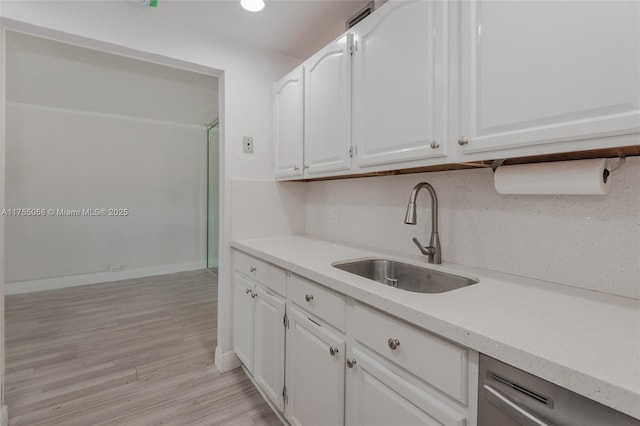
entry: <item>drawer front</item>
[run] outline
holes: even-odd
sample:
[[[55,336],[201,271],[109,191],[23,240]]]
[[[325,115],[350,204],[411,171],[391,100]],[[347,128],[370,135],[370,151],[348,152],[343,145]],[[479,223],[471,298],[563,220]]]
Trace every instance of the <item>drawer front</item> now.
[[[346,305],[344,296],[341,295],[329,289],[297,275],[292,274],[290,278],[288,291],[289,299],[301,308],[318,317],[324,321],[342,331],[345,330]]]
[[[359,341],[387,359],[406,369],[423,380],[465,405],[468,399],[468,351],[465,349],[409,324],[381,312],[356,303],[354,314],[354,337]]]
[[[234,251],[234,260],[235,270],[257,281],[266,287],[283,296],[286,296],[286,271],[276,266],[239,251]]]

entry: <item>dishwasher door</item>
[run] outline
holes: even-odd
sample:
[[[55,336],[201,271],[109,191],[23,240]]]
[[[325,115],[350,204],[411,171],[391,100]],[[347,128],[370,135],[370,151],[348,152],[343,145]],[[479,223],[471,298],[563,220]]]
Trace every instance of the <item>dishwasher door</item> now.
[[[640,421],[540,378],[484,355],[480,353],[478,405],[478,426],[630,426],[640,426]]]

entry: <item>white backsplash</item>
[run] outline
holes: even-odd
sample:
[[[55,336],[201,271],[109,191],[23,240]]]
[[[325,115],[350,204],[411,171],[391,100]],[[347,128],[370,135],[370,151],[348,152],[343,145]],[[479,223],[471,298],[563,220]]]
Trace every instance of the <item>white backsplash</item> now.
[[[231,193],[229,210],[230,218],[230,239],[256,238],[296,234],[304,234],[305,209],[304,200],[304,186],[299,183],[277,183],[272,181],[250,180],[234,180],[229,184]]]
[[[442,260],[640,299],[640,158],[628,158],[624,168],[612,175],[612,188],[607,196],[508,196],[499,194],[494,190],[492,170],[488,169],[440,172],[382,177],[303,183],[305,203],[305,233],[312,236],[415,255],[418,251],[410,239],[416,235],[426,246],[429,238],[431,215],[428,204],[428,192],[420,193],[418,203],[418,225],[410,226],[403,223],[408,198],[413,185],[425,180],[435,187],[439,200],[440,236],[443,252]],[[338,211],[338,223],[331,223],[331,210],[334,206]]]

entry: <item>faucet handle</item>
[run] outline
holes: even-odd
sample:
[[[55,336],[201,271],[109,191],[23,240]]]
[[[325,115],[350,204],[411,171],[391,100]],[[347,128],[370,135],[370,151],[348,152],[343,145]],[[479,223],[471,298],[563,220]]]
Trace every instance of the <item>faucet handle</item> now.
[[[436,251],[435,247],[429,246],[423,246],[420,242],[415,236],[412,240],[416,245],[424,256],[430,256],[434,255]]]

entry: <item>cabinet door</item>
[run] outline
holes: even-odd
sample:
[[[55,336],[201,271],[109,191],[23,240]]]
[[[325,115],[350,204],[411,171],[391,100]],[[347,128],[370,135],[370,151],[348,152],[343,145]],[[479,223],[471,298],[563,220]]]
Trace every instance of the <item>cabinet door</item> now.
[[[253,299],[254,284],[240,274],[236,273],[234,281],[234,296],[233,300],[234,306],[233,322],[234,350],[240,361],[244,364],[248,371],[253,372],[254,336],[254,297]]]
[[[276,177],[281,178],[298,176],[303,175],[303,74],[302,67],[298,67],[275,84],[274,93],[274,131],[276,163]]]
[[[260,286],[256,286],[255,304],[255,340],[254,377],[259,386],[278,408],[282,410],[283,406],[282,392],[284,387],[285,339],[284,319],[285,309],[285,301],[278,296],[270,294]]]
[[[355,365],[347,370],[347,390],[350,400],[348,404],[347,425],[375,426],[400,425],[406,426],[415,425],[439,425],[462,426],[466,424],[464,415],[451,408],[431,394],[415,386],[391,371],[358,348],[354,348],[351,358],[356,360]]]
[[[348,170],[351,165],[350,151],[351,113],[351,57],[348,46],[352,35],[346,35],[318,52],[303,65],[304,69],[305,91],[304,99],[305,141],[305,165],[307,174],[314,174],[331,171]]]
[[[535,153],[554,152],[552,142],[584,140],[597,137],[628,134],[640,132],[640,3],[633,1],[517,1],[470,1],[457,3],[461,8],[459,30],[461,101],[459,112],[461,120],[460,133],[454,138],[463,137],[469,141],[462,149],[466,153],[548,144],[543,152],[519,151],[524,155]],[[580,150],[580,142],[575,143],[576,150]]]
[[[445,19],[443,2],[421,1],[391,1],[356,27],[357,50],[353,60],[354,74],[353,83],[354,143],[357,147],[357,162],[359,166],[370,166],[394,162],[443,156],[447,153],[446,126],[447,67],[443,59],[446,52],[446,34],[443,30]]]
[[[344,423],[344,365],[345,343],[344,339],[309,319],[300,311],[294,308],[288,308],[289,326],[287,332],[286,383],[288,400],[286,404],[285,415],[293,425],[340,425]]]

